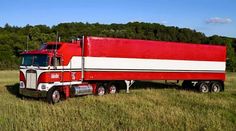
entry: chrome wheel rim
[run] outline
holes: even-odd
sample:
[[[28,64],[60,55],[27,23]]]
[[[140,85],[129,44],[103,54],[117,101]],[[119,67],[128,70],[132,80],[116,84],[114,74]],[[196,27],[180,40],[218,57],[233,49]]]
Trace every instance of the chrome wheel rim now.
[[[109,91],[110,94],[112,94],[116,93],[116,87],[117,86],[114,85],[110,86]]]
[[[52,99],[54,103],[55,103],[59,102],[60,98],[60,94],[58,90],[55,90],[52,95]]]
[[[104,87],[99,87],[98,90],[98,95],[101,96],[105,94],[105,90]]]
[[[201,92],[205,93],[208,92],[208,88],[206,84],[202,84],[201,87]]]
[[[219,86],[218,84],[213,84],[212,89],[213,92],[219,92],[220,87]]]

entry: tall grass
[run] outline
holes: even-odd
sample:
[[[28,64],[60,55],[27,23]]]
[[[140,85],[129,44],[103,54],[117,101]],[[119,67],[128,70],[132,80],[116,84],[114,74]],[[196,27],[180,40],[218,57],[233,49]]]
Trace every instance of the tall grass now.
[[[138,82],[132,86],[131,93],[127,94],[123,90],[119,94],[107,95],[101,97],[95,96],[87,96],[70,98],[55,105],[50,105],[43,100],[30,99],[30,98],[22,100],[15,95],[18,81],[18,71],[0,71],[0,130],[54,130],[114,130],[118,129],[125,130],[129,129],[150,130],[236,130],[236,73],[228,73],[226,82],[225,83],[225,92],[203,94],[192,91],[180,90],[178,86],[166,85],[156,82]]]

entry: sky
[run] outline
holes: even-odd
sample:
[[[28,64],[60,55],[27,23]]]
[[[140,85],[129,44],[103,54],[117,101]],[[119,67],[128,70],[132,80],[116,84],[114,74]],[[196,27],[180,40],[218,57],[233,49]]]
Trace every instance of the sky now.
[[[236,38],[236,0],[0,0],[0,26],[3,27],[7,23],[16,26],[35,25],[42,24],[50,26],[66,22],[77,22],[100,23],[105,24],[118,23],[139,22],[160,23],[167,26],[176,26],[182,28],[189,28],[203,33],[208,36],[215,35],[227,36]]]

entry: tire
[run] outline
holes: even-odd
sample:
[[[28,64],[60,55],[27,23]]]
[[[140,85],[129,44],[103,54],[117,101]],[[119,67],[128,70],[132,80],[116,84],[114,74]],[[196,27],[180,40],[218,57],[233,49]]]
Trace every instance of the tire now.
[[[53,104],[58,103],[61,99],[61,94],[57,88],[55,87],[51,89],[50,89],[47,94],[47,99],[48,103]]]
[[[117,92],[117,88],[115,84],[110,84],[109,86],[108,84],[107,91],[109,94],[115,94]]]
[[[210,84],[210,91],[213,92],[220,92],[223,88],[222,84],[220,82],[216,81],[212,81]]]
[[[97,95],[99,96],[103,96],[105,93],[105,87],[102,85],[98,85],[96,91]]]
[[[197,84],[196,88],[197,87],[199,92],[204,93],[210,92],[209,91],[209,84],[205,83],[207,82],[201,81]]]

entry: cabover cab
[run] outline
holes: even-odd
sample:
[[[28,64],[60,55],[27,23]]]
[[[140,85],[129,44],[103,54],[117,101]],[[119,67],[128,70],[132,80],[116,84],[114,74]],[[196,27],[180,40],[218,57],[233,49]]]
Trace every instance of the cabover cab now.
[[[46,97],[50,103],[56,103],[62,98],[67,98],[71,96],[85,95],[90,94],[102,95],[106,93],[115,93],[121,88],[127,87],[126,88],[129,93],[129,88],[135,80],[183,80],[183,87],[188,88],[195,88],[202,92],[216,92],[223,91],[224,88],[225,72],[226,48],[223,46],[219,46],[173,42],[138,40],[97,37],[83,37],[82,39],[70,43],[58,42],[49,42],[42,47],[40,50],[28,51],[21,54],[22,58],[20,69],[20,86],[19,91],[21,95],[33,97]]]

